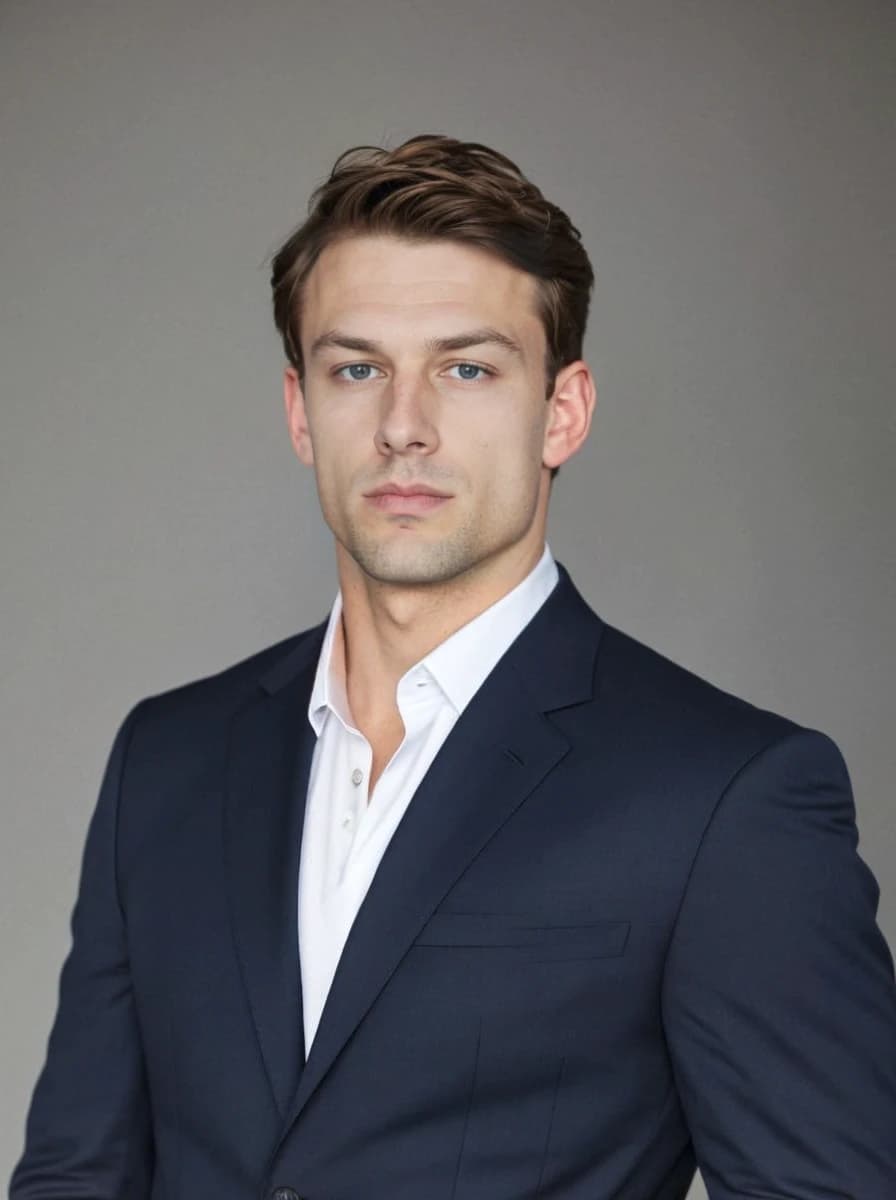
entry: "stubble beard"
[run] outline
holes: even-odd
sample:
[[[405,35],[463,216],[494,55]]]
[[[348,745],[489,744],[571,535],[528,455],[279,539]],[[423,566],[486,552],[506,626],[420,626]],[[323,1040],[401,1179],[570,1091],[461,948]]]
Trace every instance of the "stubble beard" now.
[[[393,526],[409,521],[423,527],[419,533],[413,528],[384,530],[369,526],[361,513],[354,514],[348,505],[327,505],[324,490],[318,488],[323,515],[337,541],[368,578],[382,584],[411,587],[444,586],[476,570],[524,538],[534,522],[538,505],[538,488],[534,485],[524,506],[502,502],[497,497],[483,498],[475,511],[466,513],[458,525],[441,534],[424,530],[429,518],[400,517],[389,520]]]
[[[476,566],[488,553],[475,524],[471,520],[439,540],[427,541],[416,538],[411,530],[408,539],[402,539],[400,532],[391,537],[380,538],[351,525],[342,543],[347,552],[367,576],[378,582],[400,586],[441,585],[457,578]]]

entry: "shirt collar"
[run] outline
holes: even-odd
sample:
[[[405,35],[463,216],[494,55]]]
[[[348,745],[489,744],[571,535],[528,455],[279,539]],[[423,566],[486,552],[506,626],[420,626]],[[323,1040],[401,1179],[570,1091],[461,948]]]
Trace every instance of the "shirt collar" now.
[[[528,575],[509,592],[450,636],[405,673],[402,679],[424,670],[430,674],[458,714],[465,708],[500,659],[541,607],[559,581],[559,572],[547,543],[540,560]],[[351,725],[345,682],[344,640],[342,626],[342,599],[340,590],[333,604],[321,648],[307,716],[318,737],[329,709],[346,725]]]
[[[349,711],[345,681],[345,667],[344,640],[342,626],[342,599],[340,590],[337,594],[331,610],[318,660],[316,673],[308,708],[308,718],[316,734],[319,738],[327,710],[333,710],[344,724],[350,725]]]

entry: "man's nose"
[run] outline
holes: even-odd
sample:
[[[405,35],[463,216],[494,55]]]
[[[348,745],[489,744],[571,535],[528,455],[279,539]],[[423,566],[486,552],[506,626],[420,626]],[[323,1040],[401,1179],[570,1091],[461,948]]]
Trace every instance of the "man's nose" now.
[[[438,401],[430,384],[420,376],[393,379],[383,393],[380,419],[375,436],[376,448],[383,454],[399,454],[411,451],[422,453],[430,453],[438,447],[438,435],[436,421]]]

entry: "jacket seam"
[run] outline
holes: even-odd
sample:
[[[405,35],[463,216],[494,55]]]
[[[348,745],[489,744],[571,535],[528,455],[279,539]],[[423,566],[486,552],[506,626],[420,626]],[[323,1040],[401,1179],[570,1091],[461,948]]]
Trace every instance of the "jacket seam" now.
[[[707,818],[689,867],[687,875],[675,913],[666,946],[662,964],[660,992],[664,990],[668,960],[677,931],[681,913],[688,895],[691,883],[706,840],[724,801],[740,779],[758,759],[792,739],[802,737],[814,731],[801,727],[790,730],[759,748],[737,767],[722,788]]]
[[[129,712],[122,725],[122,733],[123,739],[117,776],[114,782],[115,790],[113,849],[114,882],[116,901],[122,920],[126,925],[125,910],[121,892],[119,863],[120,855],[119,845],[120,825],[120,816],[124,779],[127,766],[138,713],[147,702],[141,699]]]

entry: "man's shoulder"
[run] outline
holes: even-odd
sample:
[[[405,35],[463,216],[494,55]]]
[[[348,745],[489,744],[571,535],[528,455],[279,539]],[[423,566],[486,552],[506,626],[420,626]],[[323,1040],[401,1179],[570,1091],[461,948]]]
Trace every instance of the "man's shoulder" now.
[[[197,677],[145,697],[136,704],[132,712],[140,717],[142,723],[195,721],[227,719],[264,690],[273,690],[280,675],[315,663],[326,621],[267,645],[211,673]]]
[[[748,755],[806,728],[795,719],[722,687],[715,682],[619,628],[605,624],[600,644],[594,693],[605,712],[610,712],[621,725],[636,726],[651,737],[656,748],[664,747],[679,756],[698,751],[721,757]]]
[[[609,720],[650,731],[660,740],[697,738],[702,741],[729,733],[737,739],[757,737],[761,740],[785,736],[802,728],[796,721],[719,685],[712,677],[711,667],[705,674],[676,659],[674,647],[659,649],[630,631],[610,623],[575,586],[568,572],[560,564],[561,584],[549,604],[553,602],[553,622],[542,627],[544,636],[557,640],[551,629],[563,629],[563,649],[567,657],[570,644],[581,651],[580,662],[591,645],[595,648],[591,712],[601,722]]]

